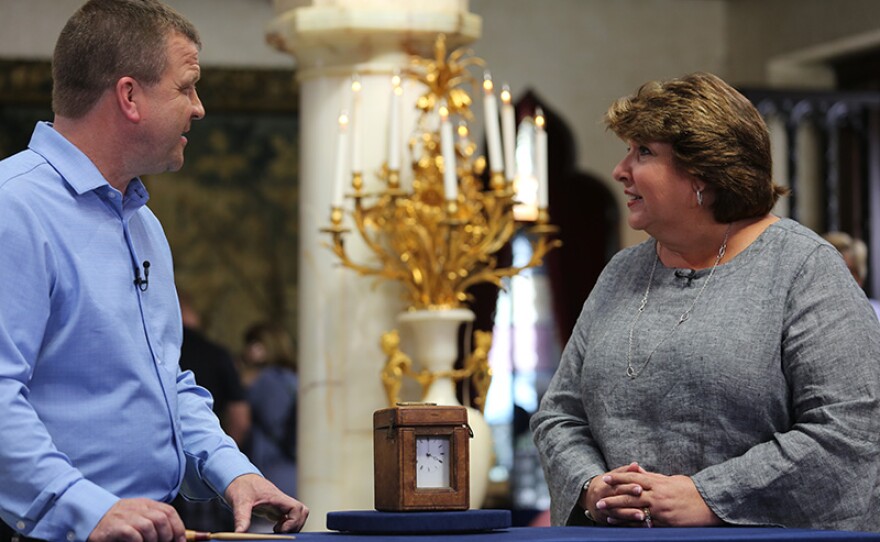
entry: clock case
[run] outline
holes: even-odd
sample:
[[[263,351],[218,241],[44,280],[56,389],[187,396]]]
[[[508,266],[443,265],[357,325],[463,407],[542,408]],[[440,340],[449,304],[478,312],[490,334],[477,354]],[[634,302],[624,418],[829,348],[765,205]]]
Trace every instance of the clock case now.
[[[469,506],[469,438],[472,432],[467,422],[467,411],[463,406],[399,405],[374,412],[373,421],[374,451],[374,505],[377,510],[390,512],[446,510],[467,510]],[[416,486],[416,438],[428,436],[450,438],[450,488],[421,488]]]

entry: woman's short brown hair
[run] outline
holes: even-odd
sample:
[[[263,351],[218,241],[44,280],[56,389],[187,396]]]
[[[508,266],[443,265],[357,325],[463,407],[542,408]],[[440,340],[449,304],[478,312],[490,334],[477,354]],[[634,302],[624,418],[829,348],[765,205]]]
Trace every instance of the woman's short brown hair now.
[[[103,93],[114,86],[121,77],[130,76],[147,86],[160,81],[166,67],[166,42],[173,32],[179,33],[201,48],[201,44],[197,29],[184,17],[158,0],[89,0],[69,19],[58,38],[53,55],[53,110],[58,115],[71,118],[80,118],[90,111]]]
[[[786,194],[788,190],[773,183],[769,132],[763,118],[749,100],[715,75],[700,72],[667,81],[653,81],[642,85],[634,95],[618,99],[605,114],[605,125],[625,141],[670,143],[677,164],[685,171],[704,181],[714,193],[713,213],[715,220],[721,224],[768,214],[780,196]]]

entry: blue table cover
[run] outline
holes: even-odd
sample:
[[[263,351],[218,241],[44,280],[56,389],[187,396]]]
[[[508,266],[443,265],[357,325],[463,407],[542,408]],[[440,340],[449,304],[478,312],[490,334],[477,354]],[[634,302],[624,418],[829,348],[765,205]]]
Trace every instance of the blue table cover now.
[[[734,527],[696,528],[653,528],[569,527],[522,527],[475,533],[428,535],[357,534],[337,532],[310,533],[297,533],[296,538],[297,542],[404,542],[581,542],[633,542],[656,541],[700,542],[734,542],[823,541],[867,541],[880,542],[880,533],[850,532],[794,529]]]

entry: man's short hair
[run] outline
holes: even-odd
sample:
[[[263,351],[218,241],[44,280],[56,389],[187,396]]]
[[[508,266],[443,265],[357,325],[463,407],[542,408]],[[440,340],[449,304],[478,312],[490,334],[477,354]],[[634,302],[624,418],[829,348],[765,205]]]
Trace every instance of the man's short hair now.
[[[80,118],[90,111],[105,91],[113,87],[120,78],[129,76],[148,86],[157,83],[164,72],[167,62],[166,43],[172,33],[179,33],[201,48],[201,42],[197,30],[184,16],[157,0],[89,0],[70,18],[61,32],[55,46],[52,65],[53,77],[53,112],[63,117]]]

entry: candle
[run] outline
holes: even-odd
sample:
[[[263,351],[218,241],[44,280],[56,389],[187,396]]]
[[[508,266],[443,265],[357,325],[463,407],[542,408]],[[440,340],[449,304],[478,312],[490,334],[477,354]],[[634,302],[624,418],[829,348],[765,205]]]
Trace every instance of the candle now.
[[[419,161],[421,157],[423,150],[423,146],[424,146],[421,134],[415,134],[409,138],[410,154],[410,160],[414,168]]]
[[[347,174],[346,166],[347,144],[347,130],[349,121],[347,112],[344,110],[339,114],[338,121],[337,156],[334,187],[334,193],[332,203],[333,207],[338,208],[342,208]]]
[[[444,172],[443,178],[444,182],[445,197],[447,201],[457,200],[457,183],[455,153],[453,138],[453,129],[450,121],[448,109],[444,101],[439,108],[439,112],[441,123],[440,127],[441,143],[441,151],[443,160]]]
[[[401,79],[399,75],[395,74],[392,79],[392,95],[389,120],[389,151],[388,166],[391,171],[398,171],[400,168],[401,137],[400,124],[400,118],[401,114],[400,110],[402,101],[401,99],[402,95]]]
[[[464,120],[460,120],[457,127],[456,134],[457,132],[459,146],[463,154],[467,153],[468,146],[470,145],[469,133],[469,129],[466,122]]]
[[[488,71],[484,73],[484,80],[483,84],[484,92],[484,111],[486,135],[489,153],[489,162],[492,173],[502,172],[504,167],[501,152],[501,144],[497,104],[494,93],[494,88],[491,76]]]
[[[360,138],[362,119],[361,112],[361,95],[362,85],[359,77],[356,73],[352,78],[351,88],[353,93],[352,98],[351,131],[351,141],[352,149],[351,164],[353,173],[362,173],[361,147],[361,138]]]
[[[536,130],[536,174],[538,181],[538,205],[539,209],[547,209],[549,202],[548,161],[548,151],[547,134],[545,128],[546,119],[541,108],[537,108],[535,120]]]
[[[501,94],[502,105],[501,114],[503,151],[505,170],[505,177],[507,181],[512,182],[516,176],[515,153],[515,113],[512,101],[512,97],[508,86],[504,84]]]

